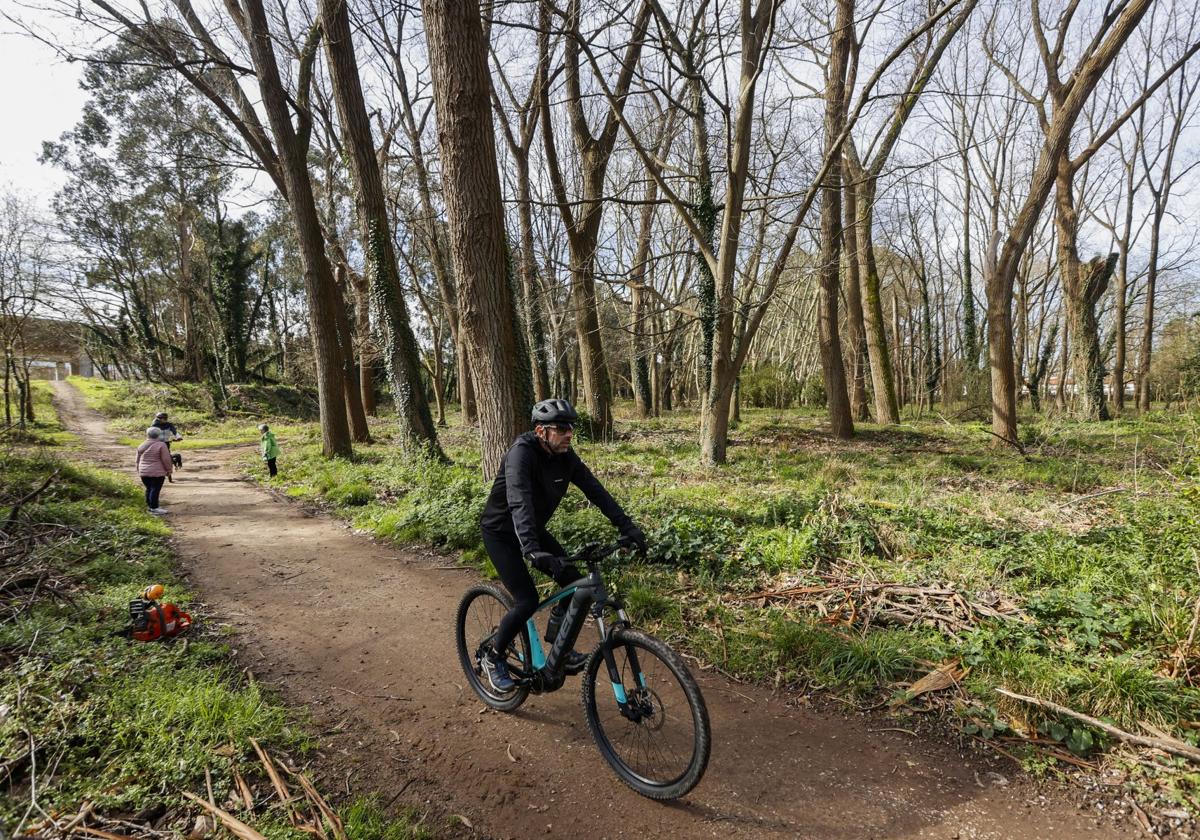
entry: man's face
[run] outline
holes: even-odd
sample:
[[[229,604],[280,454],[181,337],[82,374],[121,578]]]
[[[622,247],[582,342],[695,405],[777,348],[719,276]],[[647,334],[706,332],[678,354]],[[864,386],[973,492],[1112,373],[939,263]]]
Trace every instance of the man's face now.
[[[573,426],[569,423],[560,423],[558,424],[543,424],[536,427],[536,434],[550,452],[557,454],[565,453],[570,447],[573,436]]]

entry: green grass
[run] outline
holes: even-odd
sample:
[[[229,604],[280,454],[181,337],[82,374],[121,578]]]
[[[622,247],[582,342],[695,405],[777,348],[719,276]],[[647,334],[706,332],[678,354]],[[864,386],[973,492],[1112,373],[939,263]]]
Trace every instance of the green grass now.
[[[77,442],[76,436],[66,430],[59,420],[51,400],[52,394],[52,384],[47,380],[31,380],[35,421],[27,424],[23,431],[16,426],[8,430],[0,430],[0,443],[27,446],[67,447]]]
[[[5,510],[56,469],[59,475],[43,494],[23,507],[17,523],[0,540],[4,579],[29,581],[0,597],[0,755],[13,763],[0,791],[0,824],[9,828],[41,822],[43,813],[73,814],[88,800],[99,814],[133,813],[160,802],[177,814],[172,825],[184,833],[190,826],[182,791],[206,795],[206,773],[219,803],[231,792],[233,766],[252,779],[260,767],[249,739],[255,738],[273,752],[303,756],[312,746],[303,715],[291,712],[239,671],[220,635],[204,629],[203,616],[186,643],[139,643],[117,635],[125,622],[128,601],[151,581],[166,585],[165,598],[186,608],[192,597],[174,576],[165,522],[146,513],[140,491],[118,474],[76,465],[41,454],[24,454],[0,451],[0,509]],[[356,837],[427,838],[415,814],[387,819],[374,801],[361,799],[341,809],[345,822],[365,827]],[[240,815],[274,839],[303,837],[271,810],[259,818]]]
[[[634,616],[653,631],[735,676],[771,683],[816,686],[844,695],[890,697],[937,662],[956,660],[968,669],[966,719],[1027,732],[1061,726],[1059,720],[996,695],[996,686],[1052,700],[1134,731],[1149,722],[1194,743],[1200,712],[1200,669],[1171,673],[1200,597],[1200,416],[1156,413],[1101,424],[1022,416],[1023,453],[993,446],[985,423],[911,419],[894,428],[862,424],[854,441],[834,441],[814,411],[751,410],[731,435],[728,465],[716,470],[700,467],[694,411],[644,421],[618,420],[619,439],[611,444],[579,442],[578,451],[648,534],[652,547],[646,562],[612,570]],[[272,482],[292,496],[313,500],[380,537],[452,548],[487,572],[476,523],[488,485],[479,475],[476,433],[453,418],[440,437],[453,466],[404,455],[387,420],[372,421],[375,444],[357,447],[354,460],[323,459],[315,426],[297,426],[281,441],[280,476]],[[828,578],[950,587],[971,602],[1002,598],[1020,608],[1018,621],[983,620],[967,632],[949,633],[927,626],[905,627],[820,615],[809,605],[741,598],[756,591],[821,582]],[[610,536],[613,529],[578,493],[571,493],[550,527],[569,548]],[[1107,743],[1096,732],[1089,746],[1070,729],[1070,747],[1085,752]],[[262,463],[247,459],[247,471],[265,481]],[[1196,786],[1186,783],[1180,795],[1196,807]]]
[[[278,417],[267,410],[277,404],[271,401],[249,406],[265,410],[250,411],[229,409],[223,418],[214,417],[212,395],[199,385],[188,383],[169,384],[123,381],[112,381],[75,376],[68,380],[80,390],[88,406],[110,418],[110,429],[119,435],[120,443],[135,446],[145,439],[145,429],[153,423],[157,411],[166,411],[184,439],[172,444],[172,449],[177,451],[253,443],[261,439],[257,424],[268,421],[277,434],[292,432],[294,425],[287,416]]]

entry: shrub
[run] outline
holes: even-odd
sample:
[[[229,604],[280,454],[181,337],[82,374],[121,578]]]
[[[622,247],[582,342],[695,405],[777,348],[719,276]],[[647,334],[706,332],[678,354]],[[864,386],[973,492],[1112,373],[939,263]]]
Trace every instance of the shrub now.
[[[790,408],[801,396],[801,385],[792,371],[775,364],[764,364],[752,370],[743,371],[739,379],[741,397],[745,404],[755,407],[781,409]]]
[[[333,503],[344,506],[360,506],[365,505],[375,498],[375,492],[369,484],[361,480],[355,480],[334,487],[327,492],[327,498]]]

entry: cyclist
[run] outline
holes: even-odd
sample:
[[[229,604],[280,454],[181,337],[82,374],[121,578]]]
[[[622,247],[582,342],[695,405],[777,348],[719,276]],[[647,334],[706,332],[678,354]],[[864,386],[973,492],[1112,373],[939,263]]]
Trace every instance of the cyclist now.
[[[161,411],[155,415],[155,419],[151,426],[160,429],[160,438],[166,445],[169,452],[170,450],[170,444],[175,441],[182,440],[182,436],[178,433],[177,429],[173,423],[169,422],[167,412]],[[182,467],[182,456],[172,453],[171,460],[176,469]]]
[[[504,585],[514,598],[514,606],[501,621],[489,654],[485,654],[481,663],[492,687],[503,693],[516,687],[502,655],[540,603],[535,586],[525,562],[554,579],[562,587],[583,576],[564,559],[565,550],[544,527],[573,483],[618,528],[623,543],[645,550],[645,536],[571,448],[576,412],[567,400],[549,399],[537,403],[532,409],[533,430],[520,435],[506,452],[480,520],[483,543]],[[561,602],[552,609],[546,637],[552,644],[567,607]],[[565,659],[568,668],[578,668],[587,657],[572,650]]]

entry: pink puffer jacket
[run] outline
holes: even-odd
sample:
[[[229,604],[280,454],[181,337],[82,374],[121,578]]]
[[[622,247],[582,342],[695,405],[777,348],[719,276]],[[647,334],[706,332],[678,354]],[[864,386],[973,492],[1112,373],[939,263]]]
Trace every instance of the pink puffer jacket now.
[[[173,470],[169,448],[160,440],[153,440],[147,439],[138,448],[135,462],[139,476],[154,477],[161,477],[171,475]]]

